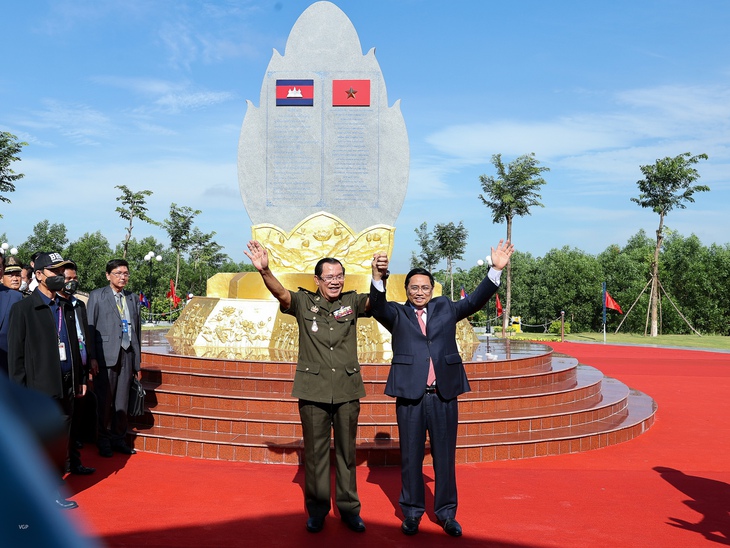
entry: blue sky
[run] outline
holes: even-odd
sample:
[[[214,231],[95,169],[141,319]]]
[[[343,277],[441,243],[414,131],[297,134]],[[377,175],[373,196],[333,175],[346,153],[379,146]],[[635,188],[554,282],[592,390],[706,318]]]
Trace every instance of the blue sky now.
[[[666,217],[668,227],[686,236],[695,233],[705,245],[730,243],[730,40],[730,5],[725,1],[540,1],[346,0],[336,3],[354,23],[364,52],[375,46],[391,105],[400,98],[412,150],[409,190],[398,220],[392,271],[407,271],[417,225],[463,221],[470,234],[462,268],[472,267],[505,232],[505,225],[492,225],[490,212],[480,202],[480,174],[495,174],[489,158],[499,152],[507,162],[531,151],[549,170],[542,192],[543,207],[515,220],[513,238],[517,248],[537,256],[566,245],[596,254],[612,244],[622,245],[641,228],[653,237],[659,217],[629,201],[638,194],[639,166],[685,152],[709,154],[709,161],[699,163],[700,183],[709,185],[712,192],[696,194],[697,202]],[[236,159],[238,138],[248,99],[258,105],[261,84],[274,47],[282,54],[292,26],[310,1],[33,0],[3,4],[0,31],[5,46],[0,67],[0,127],[29,143],[14,169],[25,174],[8,204],[0,204],[0,233],[5,232],[12,246],[24,241],[38,221],[64,222],[71,240],[100,229],[113,245],[123,239],[125,223],[115,212],[118,185],[154,191],[149,203],[151,217],[164,220],[172,202],[202,210],[196,226],[211,232],[235,261],[245,260],[242,250],[252,231],[238,188]],[[163,231],[139,222],[134,237],[152,235],[165,242]]]

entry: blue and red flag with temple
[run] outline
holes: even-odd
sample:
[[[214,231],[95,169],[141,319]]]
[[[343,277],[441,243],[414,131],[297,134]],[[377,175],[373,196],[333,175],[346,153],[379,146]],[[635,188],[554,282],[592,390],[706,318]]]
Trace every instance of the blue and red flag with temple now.
[[[294,80],[280,80],[276,79],[276,106],[313,106],[314,100],[314,81],[310,79]]]

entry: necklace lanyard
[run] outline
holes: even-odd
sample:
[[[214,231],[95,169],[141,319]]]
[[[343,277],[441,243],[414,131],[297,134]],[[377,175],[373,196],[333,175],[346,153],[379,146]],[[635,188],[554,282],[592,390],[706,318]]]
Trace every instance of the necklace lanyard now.
[[[56,305],[58,309],[58,334],[59,342],[61,338],[62,322],[62,313],[61,304],[57,302],[55,302]]]

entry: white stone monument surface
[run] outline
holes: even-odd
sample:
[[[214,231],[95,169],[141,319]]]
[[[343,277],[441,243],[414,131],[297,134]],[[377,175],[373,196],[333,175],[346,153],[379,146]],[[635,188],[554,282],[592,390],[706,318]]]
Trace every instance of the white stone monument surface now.
[[[269,223],[289,231],[308,215],[322,211],[334,214],[358,232],[378,223],[394,226],[406,194],[409,166],[409,147],[406,129],[398,101],[389,108],[385,83],[373,49],[364,55],[356,30],[347,16],[331,2],[317,2],[304,11],[291,30],[283,56],[274,50],[263,81],[258,108],[249,100],[240,136],[238,154],[239,185],[245,206],[253,224]]]

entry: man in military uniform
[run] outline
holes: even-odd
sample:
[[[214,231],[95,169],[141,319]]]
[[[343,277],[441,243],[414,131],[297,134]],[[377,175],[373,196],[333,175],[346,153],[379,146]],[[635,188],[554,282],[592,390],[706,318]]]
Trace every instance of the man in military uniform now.
[[[365,525],[359,515],[361,504],[357,495],[355,445],[360,404],[359,400],[365,393],[357,357],[357,318],[368,315],[369,303],[367,294],[358,294],[353,291],[343,292],[345,270],[341,263],[333,258],[322,258],[315,267],[314,282],[318,288],[316,293],[301,288],[296,292],[284,288],[269,268],[268,251],[257,241],[249,241],[246,254],[260,274],[267,288],[280,303],[281,311],[296,318],[299,330],[299,351],[292,396],[299,398],[299,409],[303,432],[305,475],[305,501],[309,517],[306,524],[307,530],[314,533],[321,531],[330,508],[330,438],[333,429],[336,458],[336,503],[343,521],[352,531],[365,532]]]

